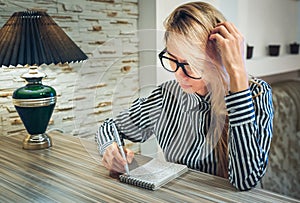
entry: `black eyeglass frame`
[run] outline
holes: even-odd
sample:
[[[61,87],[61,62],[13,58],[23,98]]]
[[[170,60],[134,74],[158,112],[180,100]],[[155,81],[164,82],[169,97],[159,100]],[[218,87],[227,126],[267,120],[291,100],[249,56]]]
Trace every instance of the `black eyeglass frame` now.
[[[165,47],[159,54],[159,56],[158,54],[161,63],[164,69],[170,72],[175,73],[179,68],[180,67],[181,67],[186,76],[190,77],[190,78],[198,80],[202,79],[202,77],[194,77],[189,75],[186,70],[185,65],[190,65],[187,63],[181,63],[174,59],[164,56],[165,53],[167,53],[167,49]],[[163,58],[167,59],[175,63],[176,63],[177,66],[175,70],[174,71],[166,68],[164,65],[163,60]]]

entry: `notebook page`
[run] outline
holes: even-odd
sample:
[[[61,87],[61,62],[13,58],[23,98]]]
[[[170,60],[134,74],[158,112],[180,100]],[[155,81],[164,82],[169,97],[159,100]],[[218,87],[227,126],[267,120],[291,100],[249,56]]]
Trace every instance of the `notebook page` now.
[[[168,162],[164,162],[157,159],[152,159],[152,160],[145,164],[135,169],[130,172],[130,177],[132,178],[139,179],[139,180],[147,182],[152,183],[156,186],[156,188],[162,185],[172,179],[180,175],[188,170],[187,167],[188,166],[176,164]]]

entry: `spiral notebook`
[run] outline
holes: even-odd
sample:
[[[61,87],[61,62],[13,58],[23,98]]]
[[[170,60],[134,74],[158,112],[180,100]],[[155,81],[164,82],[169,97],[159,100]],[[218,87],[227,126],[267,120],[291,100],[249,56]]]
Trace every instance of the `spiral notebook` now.
[[[143,165],[142,165],[135,169],[131,171],[130,172],[130,176],[123,174],[119,176],[120,181],[129,184],[144,188],[146,189],[155,190],[167,183],[178,177],[188,171],[188,169],[186,165],[182,165],[158,160],[159,159],[152,159],[152,160]]]

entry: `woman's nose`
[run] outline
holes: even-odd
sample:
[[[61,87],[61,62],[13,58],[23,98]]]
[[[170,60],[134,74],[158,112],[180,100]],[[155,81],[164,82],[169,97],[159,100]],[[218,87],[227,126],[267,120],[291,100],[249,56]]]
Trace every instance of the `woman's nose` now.
[[[182,68],[180,66],[177,71],[175,73],[176,75],[182,78],[186,78],[187,76],[184,72]]]

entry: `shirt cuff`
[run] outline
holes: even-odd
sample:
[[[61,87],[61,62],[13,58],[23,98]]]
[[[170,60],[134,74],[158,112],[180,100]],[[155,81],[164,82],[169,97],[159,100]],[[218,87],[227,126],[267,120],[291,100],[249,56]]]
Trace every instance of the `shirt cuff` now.
[[[104,153],[107,147],[111,145],[114,141],[112,140],[113,141],[109,141],[104,144],[100,146],[99,147],[99,151],[101,156],[103,156]]]
[[[228,112],[229,122],[231,126],[235,126],[252,122],[255,120],[255,114],[253,102],[251,94],[249,87],[248,89],[228,95],[225,98],[226,107]]]
[[[100,131],[99,129],[96,133],[95,138],[95,142],[97,143],[97,147],[99,152],[102,157],[104,153],[106,149],[106,148],[114,142],[114,140],[108,140],[107,142],[103,143],[101,143],[100,135]]]

